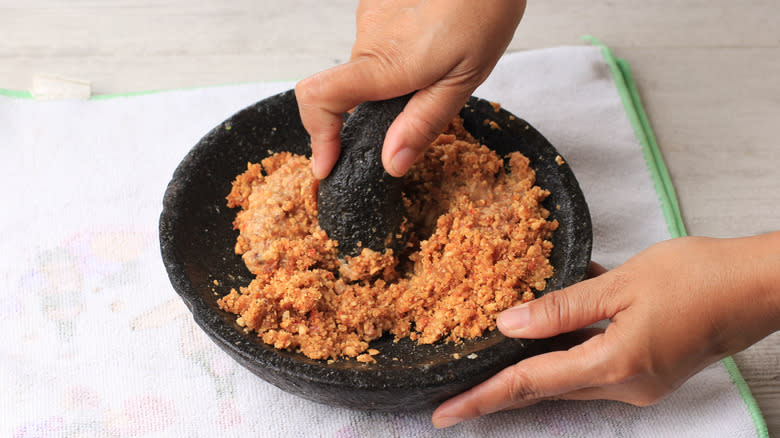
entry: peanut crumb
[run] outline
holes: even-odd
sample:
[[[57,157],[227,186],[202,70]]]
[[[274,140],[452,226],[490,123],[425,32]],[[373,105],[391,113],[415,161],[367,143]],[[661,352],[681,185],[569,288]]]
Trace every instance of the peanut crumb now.
[[[495,130],[501,130],[501,127],[496,122],[489,119],[485,119],[483,122],[483,125],[488,126],[492,129]]]
[[[376,363],[376,360],[369,354],[364,353],[359,355],[358,355],[356,359],[358,362],[365,363]]]

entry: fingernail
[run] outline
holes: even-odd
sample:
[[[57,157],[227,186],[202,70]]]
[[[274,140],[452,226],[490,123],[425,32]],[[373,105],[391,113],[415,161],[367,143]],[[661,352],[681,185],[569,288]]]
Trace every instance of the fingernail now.
[[[407,172],[412,165],[417,157],[417,152],[409,148],[402,148],[392,157],[391,162],[391,167],[395,175],[393,176],[401,176]]]
[[[522,304],[509,309],[508,309],[499,314],[497,318],[497,323],[500,330],[506,334],[511,334],[512,331],[516,330],[520,330],[528,326],[530,322],[530,311],[527,304]]]
[[[463,421],[463,419],[458,417],[439,417],[441,418],[436,418],[433,422],[435,428],[439,429],[453,426]]]
[[[324,179],[326,175],[323,174],[322,170],[318,168],[314,155],[312,155],[311,160],[311,164],[312,172],[315,178],[319,180]]]

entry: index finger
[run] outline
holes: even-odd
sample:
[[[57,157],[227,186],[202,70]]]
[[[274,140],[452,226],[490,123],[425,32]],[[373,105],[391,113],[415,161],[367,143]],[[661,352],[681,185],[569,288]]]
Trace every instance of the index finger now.
[[[338,157],[340,150],[340,132],[344,113],[362,102],[388,99],[414,91],[409,85],[399,81],[386,80],[399,75],[382,74],[389,67],[382,66],[380,62],[368,57],[361,57],[344,64],[322,71],[299,82],[294,89],[303,125],[311,137],[313,169],[315,177],[319,179],[324,178],[330,172]]]

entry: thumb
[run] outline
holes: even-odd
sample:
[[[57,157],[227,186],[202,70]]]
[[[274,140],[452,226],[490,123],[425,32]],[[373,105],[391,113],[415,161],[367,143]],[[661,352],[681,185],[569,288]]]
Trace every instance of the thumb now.
[[[619,285],[615,275],[610,272],[560,290],[548,293],[534,300],[506,310],[497,316],[497,326],[504,335],[515,338],[545,338],[573,331],[602,320],[611,318],[624,308],[618,299]]]
[[[417,159],[427,148],[434,139],[439,135],[467,101],[473,89],[462,84],[452,85],[442,81],[423,89],[417,91],[387,131],[382,152],[383,165],[388,173],[397,177],[403,176]]]

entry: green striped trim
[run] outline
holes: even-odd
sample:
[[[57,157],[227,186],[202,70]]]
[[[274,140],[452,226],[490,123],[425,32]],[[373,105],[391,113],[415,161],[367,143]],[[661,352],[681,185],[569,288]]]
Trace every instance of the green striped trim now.
[[[28,99],[32,99],[32,94],[28,91],[24,91],[12,90],[0,88],[0,96],[4,96],[14,98]]]
[[[640,97],[631,73],[629,64],[623,59],[615,57],[611,50],[592,36],[584,36],[584,40],[600,48],[605,60],[609,67],[625,109],[640,144],[657,193],[661,202],[662,209],[669,232],[672,237],[679,237],[687,235],[684,223],[682,219],[676,194],[667,169],[646,114],[641,103]],[[755,399],[732,357],[727,357],[721,361],[727,370],[746,405],[759,437],[768,438],[768,428]]]

